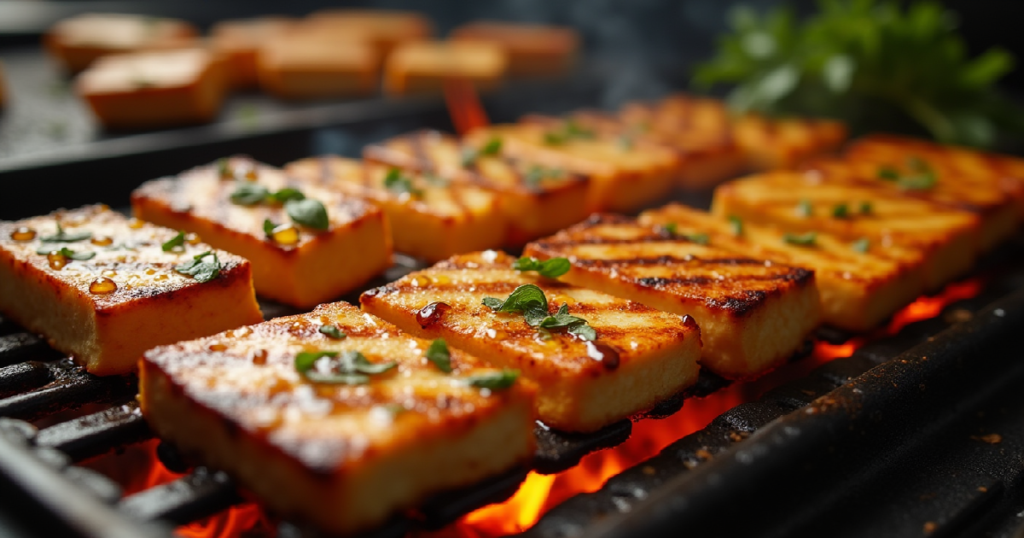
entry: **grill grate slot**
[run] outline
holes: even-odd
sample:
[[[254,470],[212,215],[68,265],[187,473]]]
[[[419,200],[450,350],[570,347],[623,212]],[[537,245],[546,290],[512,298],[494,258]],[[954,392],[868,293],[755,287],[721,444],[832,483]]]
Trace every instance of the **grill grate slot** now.
[[[65,422],[40,430],[36,436],[36,444],[57,449],[65,453],[75,461],[79,461],[150,438],[152,434],[139,410],[138,404],[134,401],[96,413]]]

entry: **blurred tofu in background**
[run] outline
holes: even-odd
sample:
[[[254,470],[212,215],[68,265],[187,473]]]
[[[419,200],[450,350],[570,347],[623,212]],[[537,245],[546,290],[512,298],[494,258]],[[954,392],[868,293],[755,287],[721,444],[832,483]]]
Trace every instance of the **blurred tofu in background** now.
[[[502,47],[491,43],[423,41],[401,44],[393,50],[386,60],[384,88],[387,92],[394,95],[440,92],[446,79],[458,79],[470,82],[479,90],[490,90],[500,86],[506,73],[508,64],[506,54]]]
[[[51,28],[44,37],[44,44],[49,53],[65,68],[72,73],[82,71],[97,59],[106,55],[156,49],[194,46],[198,33],[193,24],[177,19],[125,14],[83,14],[60,21]]]
[[[320,98],[371,94],[378,87],[380,62],[378,52],[371,44],[343,35],[331,37],[323,35],[309,35],[297,32],[284,34],[271,40],[259,51],[258,74],[260,86],[266,91],[278,97],[290,99]]]
[[[227,63],[230,84],[232,88],[239,89],[257,87],[258,52],[265,42],[281,35],[293,28],[296,23],[292,18],[280,16],[268,16],[249,19],[228,20],[217,23],[210,30],[210,47],[214,52],[223,56]]]
[[[88,104],[99,121],[108,129],[141,129],[207,122],[215,119],[225,95],[227,74],[225,64],[208,51],[199,49],[138,52],[103,57],[81,74],[76,81],[76,91]]]
[[[508,60],[508,71],[510,75],[550,75],[563,73],[569,70],[573,63],[579,46],[579,36],[576,31],[567,27],[499,22],[495,21],[475,21],[456,28],[449,35],[450,39],[459,42],[481,42],[497,44],[505,50]]]
[[[339,37],[359,38],[372,44],[377,50],[382,60],[398,45],[405,42],[427,40],[433,36],[433,23],[426,16],[419,13],[408,11],[361,9],[325,9],[311,14],[302,22],[302,33],[307,34],[318,34]]]

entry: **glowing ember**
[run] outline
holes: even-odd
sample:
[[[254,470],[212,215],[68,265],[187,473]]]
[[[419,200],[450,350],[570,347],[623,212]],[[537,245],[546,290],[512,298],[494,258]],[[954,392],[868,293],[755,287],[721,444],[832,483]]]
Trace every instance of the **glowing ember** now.
[[[490,123],[482,106],[475,87],[468,79],[457,78],[446,80],[443,86],[444,95],[449,115],[456,132],[461,136],[476,128],[486,127]]]

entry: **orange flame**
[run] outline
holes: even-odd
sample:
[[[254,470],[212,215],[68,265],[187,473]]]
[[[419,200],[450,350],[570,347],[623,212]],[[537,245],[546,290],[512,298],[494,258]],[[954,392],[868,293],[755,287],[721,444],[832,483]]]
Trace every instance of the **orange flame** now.
[[[489,126],[489,121],[480,101],[476,88],[469,80],[462,78],[452,78],[444,81],[443,88],[446,105],[456,133],[461,136],[477,128]]]
[[[431,538],[487,538],[522,532],[533,526],[549,510],[573,496],[598,490],[612,477],[653,457],[673,442],[704,427],[718,416],[739,404],[756,400],[765,392],[791,380],[803,377],[819,366],[832,360],[849,356],[866,342],[879,337],[897,333],[908,324],[938,316],[950,303],[976,296],[982,289],[982,279],[971,279],[949,285],[937,295],[921,297],[894,315],[887,326],[868,335],[855,337],[840,345],[817,341],[809,357],[783,366],[756,379],[735,383],[704,398],[689,398],[679,412],[662,420],[643,420],[635,423],[630,438],[620,445],[587,455],[575,467],[553,475],[530,473],[514,495],[507,500],[478,509],[438,532],[416,534]],[[181,476],[166,469],[155,456],[156,440],[129,447],[123,454],[110,454],[96,458],[84,465],[103,472],[121,484],[127,494],[172,481]],[[233,507],[217,515],[177,528],[176,534],[184,538],[214,538],[274,536],[274,526],[257,504],[245,503]]]

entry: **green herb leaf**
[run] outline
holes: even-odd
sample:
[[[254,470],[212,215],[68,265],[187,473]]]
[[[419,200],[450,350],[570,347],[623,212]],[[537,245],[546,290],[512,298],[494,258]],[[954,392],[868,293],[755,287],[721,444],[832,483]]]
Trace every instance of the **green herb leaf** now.
[[[88,231],[74,232],[66,232],[62,227],[58,220],[56,223],[56,233],[49,236],[44,236],[40,238],[40,242],[76,242],[86,240],[92,238],[92,233]]]
[[[785,233],[782,238],[785,243],[800,246],[815,246],[816,244],[817,232],[806,232],[808,233],[801,234]]]
[[[738,217],[733,214],[728,218],[733,236],[739,237],[743,235],[744,229],[742,220]]]
[[[299,200],[290,200],[284,203],[285,211],[294,222],[318,230],[325,230],[329,228],[329,220],[326,209],[321,202],[307,198]]]
[[[571,265],[567,258],[559,257],[541,261],[536,258],[523,256],[516,260],[513,265],[513,268],[519,271],[536,271],[541,275],[548,278],[556,278],[566,273],[571,269]]]
[[[253,182],[245,181],[239,181],[235,189],[230,196],[231,202],[240,205],[250,206],[258,204],[266,200],[269,195],[269,191],[263,186]]]
[[[684,239],[691,242],[701,245],[707,245],[710,240],[710,236],[706,233],[694,232],[696,233],[686,233],[678,232],[678,224],[674,222],[671,222],[664,225],[662,229],[664,233],[674,238]]]
[[[267,202],[283,203],[294,200],[296,201],[305,199],[305,196],[302,192],[295,188],[287,187],[275,192],[267,195]]]
[[[265,219],[263,225],[263,230],[267,237],[272,237],[273,233],[276,226],[270,219]]]
[[[834,206],[832,213],[833,218],[840,219],[844,219],[849,218],[850,214],[848,204],[844,203],[841,203]]]
[[[518,287],[512,292],[508,298],[503,301],[493,298],[484,298],[483,304],[499,312],[518,313],[523,313],[532,307],[542,309],[546,315],[548,307],[547,299],[542,290],[537,286],[533,284],[526,284]]]
[[[630,136],[626,134],[618,136],[617,144],[620,150],[625,151],[631,151],[635,146],[635,140]]]
[[[797,213],[799,217],[806,218],[810,218],[813,213],[813,207],[809,200],[804,199],[800,201],[797,207]]]
[[[478,388],[494,390],[498,390],[510,388],[518,378],[520,374],[519,370],[507,369],[500,370],[502,371],[484,373],[465,378],[465,382],[469,385]]]
[[[860,203],[859,210],[860,215],[870,215],[873,211],[873,207],[871,201],[864,201]]]
[[[877,174],[880,179],[887,181],[897,181],[901,176],[898,170],[892,167],[886,166],[881,166],[878,170]]]
[[[193,257],[191,261],[175,266],[175,271],[191,276],[199,282],[204,283],[214,279],[219,275],[222,267],[216,254],[210,250]],[[207,258],[212,258],[212,260],[207,260]]]
[[[546,316],[538,322],[530,324],[550,335],[550,331],[562,329],[569,333],[578,336],[581,340],[590,341],[596,339],[596,331],[589,324],[587,320],[568,314],[568,304],[562,304],[557,312],[554,316]]]
[[[870,240],[867,238],[862,238],[852,243],[851,248],[856,252],[861,253],[865,253],[869,251],[870,245]]]
[[[305,351],[297,354],[294,363],[295,368],[304,378],[315,383],[356,385],[368,383],[371,375],[381,374],[397,366],[397,363],[372,363],[359,351],[347,350],[342,352],[334,351]],[[329,359],[325,362],[320,362],[324,359]]]
[[[486,297],[482,300],[482,304],[492,309],[497,310],[501,308],[504,302],[499,299],[490,297]]]
[[[678,224],[674,222],[670,222],[663,225],[662,229],[664,233],[670,236],[676,236],[678,227]]]
[[[559,128],[555,130],[544,133],[544,143],[550,145],[560,145],[574,139],[592,139],[596,136],[592,130],[585,128],[580,125],[573,119],[569,119]]]
[[[384,187],[389,190],[396,193],[401,194],[407,193],[411,196],[422,196],[422,191],[414,187],[410,178],[403,175],[400,170],[396,168],[392,168],[388,172],[384,180]]]
[[[496,155],[500,153],[502,148],[503,143],[500,138],[494,137],[489,140],[480,150],[480,155]]]
[[[169,240],[163,243],[161,247],[163,252],[168,252],[172,250],[177,247],[182,247],[185,242],[186,235],[184,231],[179,231],[178,234]]]
[[[337,326],[333,325],[325,325],[327,324],[319,326],[318,332],[323,334],[327,336],[332,339],[339,340],[343,339],[348,336],[340,330]]]
[[[567,332],[576,336],[585,341],[592,341],[596,340],[597,336],[596,330],[587,323],[579,324],[569,327]]]
[[[452,371],[450,360],[450,352],[444,339],[439,338],[432,341],[425,355],[427,359],[443,372],[448,373]]]
[[[85,261],[94,258],[97,252],[76,252],[66,247],[58,249],[46,247],[43,247],[37,250],[37,254],[48,255],[52,253],[56,253],[69,259],[80,261]]]
[[[226,158],[221,158],[216,161],[217,173],[220,178],[230,178],[233,174],[231,169],[229,160]]]
[[[535,188],[539,186],[542,181],[549,178],[557,178],[563,176],[563,171],[559,169],[547,169],[535,165],[530,168],[524,176],[524,180],[527,185]]]

